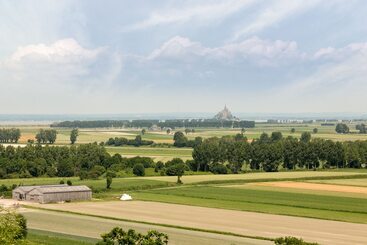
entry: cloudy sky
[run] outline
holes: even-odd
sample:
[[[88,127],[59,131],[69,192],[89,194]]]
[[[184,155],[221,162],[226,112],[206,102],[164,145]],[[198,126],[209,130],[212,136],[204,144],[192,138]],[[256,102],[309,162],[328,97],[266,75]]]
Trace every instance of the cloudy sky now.
[[[13,113],[63,114],[78,113],[119,113],[216,112],[226,104],[235,112],[286,112],[290,113],[311,112],[366,112],[367,81],[367,5],[364,0],[309,0],[305,1],[283,0],[208,0],[166,1],[132,0],[82,1],[0,0],[0,77],[1,99],[0,114]]]

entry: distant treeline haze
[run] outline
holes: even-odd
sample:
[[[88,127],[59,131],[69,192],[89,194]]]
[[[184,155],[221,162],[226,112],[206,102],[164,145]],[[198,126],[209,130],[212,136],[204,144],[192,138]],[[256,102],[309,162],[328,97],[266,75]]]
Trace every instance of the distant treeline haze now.
[[[126,120],[106,120],[84,121],[65,121],[51,124],[51,127],[81,128],[94,128],[115,127],[138,128],[149,128],[155,125],[161,128],[185,128],[208,127],[243,128],[251,128],[255,127],[255,121],[225,121],[213,119],[192,119],[190,120],[167,120],[163,121],[157,120],[134,120],[130,121]]]

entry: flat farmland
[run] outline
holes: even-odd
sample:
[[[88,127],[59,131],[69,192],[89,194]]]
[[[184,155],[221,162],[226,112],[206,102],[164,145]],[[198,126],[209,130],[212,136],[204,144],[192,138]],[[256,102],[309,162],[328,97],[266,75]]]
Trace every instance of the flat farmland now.
[[[94,216],[103,216],[105,220],[109,218],[120,219],[124,219],[185,227],[190,228],[204,229],[213,231],[230,232],[236,234],[273,238],[288,235],[302,237],[309,241],[316,241],[322,244],[363,244],[367,243],[367,237],[365,233],[367,225],[305,218],[275,215],[247,212],[210,208],[152,202],[130,201],[132,202],[115,202],[91,202],[60,204],[52,204],[42,205],[34,204],[34,206],[45,208],[51,210],[60,210],[64,212],[71,212]],[[70,215],[63,212],[62,215]],[[90,221],[90,226],[94,223]],[[164,229],[160,228],[158,229],[164,231]]]
[[[354,186],[367,187],[367,179],[362,178],[360,179],[340,179],[322,180],[311,180],[306,182],[310,182],[313,183],[330,184],[337,185],[350,186]],[[338,188],[337,186],[336,188]]]
[[[101,218],[54,212],[50,211],[27,209],[23,214],[26,216],[29,228],[59,234],[65,234],[83,237],[79,240],[86,240],[87,237],[90,240],[100,239],[100,235],[109,231],[113,228],[117,226],[121,227],[126,230],[129,229],[134,229],[139,232],[146,232],[151,229],[159,230],[161,232],[168,233],[170,244],[177,244],[190,245],[196,243],[196,244],[209,245],[235,244],[244,245],[260,245],[273,244],[272,242],[261,240],[240,237],[225,235],[189,230],[172,228],[163,226],[143,224],[139,223],[114,220],[106,218]],[[95,243],[87,243],[89,244],[96,244]]]
[[[224,182],[259,181],[264,179],[267,180],[295,179],[310,178],[333,178],[331,177],[340,178],[344,178],[356,176],[362,176],[367,178],[367,172],[363,171],[362,172],[336,171],[303,171],[295,172],[276,172],[268,173],[264,172],[258,173],[236,174],[216,175],[188,175],[182,177],[182,181],[186,184],[190,184],[204,182]],[[171,182],[176,182],[178,177],[172,176],[153,176],[151,177],[143,177],[146,179],[157,180]]]
[[[155,161],[167,161],[172,159],[173,158],[180,158],[184,160],[192,159],[192,148],[173,148],[175,147],[170,148],[148,147],[106,147],[107,153],[108,151],[110,154],[114,154],[118,153],[124,157],[133,157],[135,156],[150,157],[154,158]]]

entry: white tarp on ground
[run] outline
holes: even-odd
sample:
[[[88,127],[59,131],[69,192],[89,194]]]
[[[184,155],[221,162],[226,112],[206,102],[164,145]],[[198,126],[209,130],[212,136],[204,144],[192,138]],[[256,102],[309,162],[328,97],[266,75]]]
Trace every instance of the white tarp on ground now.
[[[127,194],[123,194],[120,199],[120,200],[125,201],[132,200],[132,197],[131,196]]]

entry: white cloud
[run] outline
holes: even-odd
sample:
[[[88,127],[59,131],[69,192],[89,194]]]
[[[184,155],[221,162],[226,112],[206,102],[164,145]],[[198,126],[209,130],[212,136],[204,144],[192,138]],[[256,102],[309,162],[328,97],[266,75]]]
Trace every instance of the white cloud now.
[[[291,0],[284,0],[280,1],[276,0],[274,1],[266,1],[266,8],[260,10],[256,17],[252,21],[244,23],[244,25],[236,30],[233,35],[231,39],[233,41],[237,40],[241,37],[255,34],[269,27],[277,24],[287,18],[316,6],[320,3],[320,0],[297,1]]]
[[[151,13],[148,18],[125,28],[127,30],[138,30],[152,27],[162,25],[176,23],[183,23],[194,20],[198,23],[202,23],[210,20],[223,18],[241,10],[246,7],[249,6],[255,2],[254,0],[228,0],[226,1],[209,1],[209,3],[203,4],[202,2],[194,1],[195,4],[187,4],[183,6],[172,8],[166,8],[166,9]]]
[[[50,45],[40,44],[23,46],[18,48],[15,53],[13,53],[10,59],[11,61],[16,63],[21,62],[33,62],[37,61],[39,62],[62,63],[74,63],[95,60],[98,55],[105,49],[103,48],[99,48],[91,50],[86,49],[80,46],[80,44],[75,40],[71,38],[59,40],[54,43]]]
[[[177,36],[172,38],[156,49],[146,58],[148,60],[173,59],[187,62],[191,62],[199,58],[203,58],[220,61],[247,61],[263,65],[276,65],[280,60],[299,59],[303,58],[305,55],[298,51],[297,43],[293,41],[286,41],[278,40],[274,41],[261,39],[257,37],[253,37],[240,42],[228,44],[218,47],[212,48],[203,46],[200,42],[194,42],[187,38]]]
[[[367,42],[361,43],[353,43],[341,48],[331,48],[333,47],[322,48],[317,51],[316,52],[313,57],[316,59],[340,60],[353,56],[357,54],[367,54]]]

